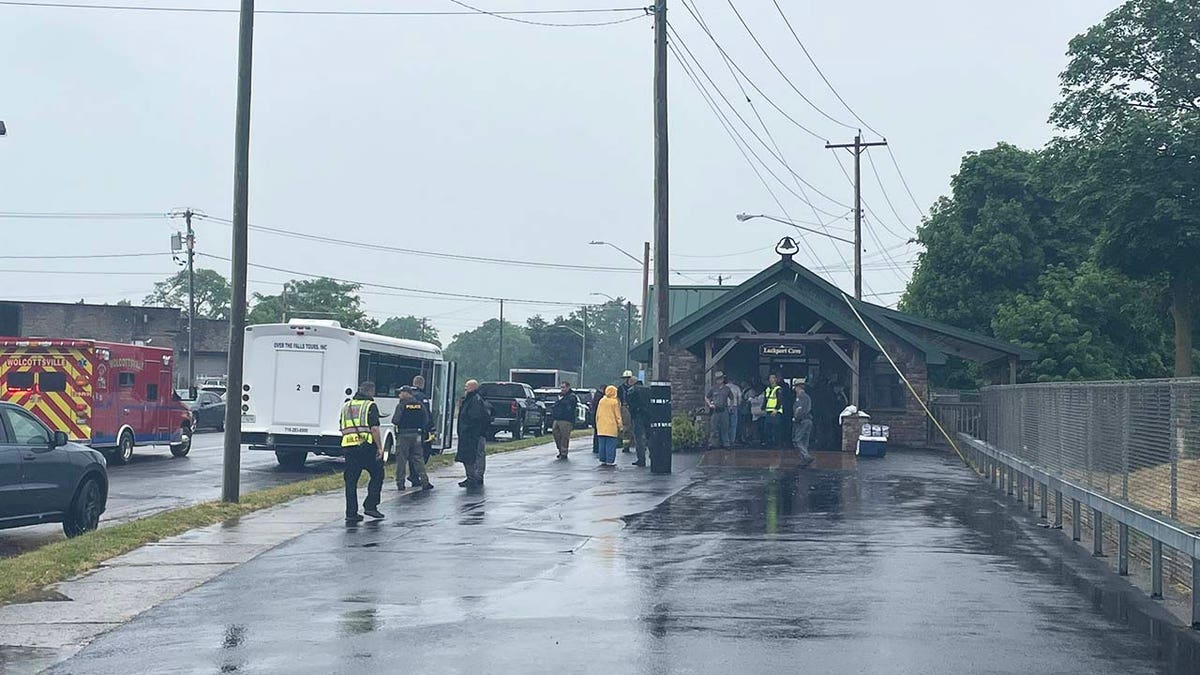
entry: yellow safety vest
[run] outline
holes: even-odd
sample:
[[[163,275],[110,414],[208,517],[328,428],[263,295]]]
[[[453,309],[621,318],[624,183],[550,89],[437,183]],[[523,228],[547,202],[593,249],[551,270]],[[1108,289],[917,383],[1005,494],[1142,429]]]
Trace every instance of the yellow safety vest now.
[[[357,399],[352,399],[344,404],[341,410],[340,421],[340,429],[342,437],[341,447],[359,446],[364,444],[373,443],[373,437],[369,423],[369,414],[371,407],[375,405],[374,401]]]
[[[780,387],[777,385],[772,387],[767,387],[765,391],[765,410],[768,412],[781,412],[782,410],[778,398]]]

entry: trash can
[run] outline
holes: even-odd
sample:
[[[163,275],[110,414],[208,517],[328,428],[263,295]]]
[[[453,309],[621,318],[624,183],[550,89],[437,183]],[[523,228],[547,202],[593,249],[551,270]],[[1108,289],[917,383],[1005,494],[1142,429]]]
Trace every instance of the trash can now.
[[[671,422],[672,418],[671,395],[671,384],[667,382],[650,382],[650,398],[648,414],[649,430],[649,456],[651,473],[660,474],[669,474],[672,470],[672,445]]]

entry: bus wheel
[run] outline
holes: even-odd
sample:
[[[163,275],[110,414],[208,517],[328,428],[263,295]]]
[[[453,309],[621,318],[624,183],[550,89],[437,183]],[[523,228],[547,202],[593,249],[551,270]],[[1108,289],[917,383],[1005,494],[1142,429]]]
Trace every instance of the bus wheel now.
[[[299,470],[304,468],[308,452],[304,451],[276,451],[275,453],[279,467],[289,470]]]
[[[190,451],[191,445],[191,438],[192,434],[191,429],[186,426],[182,428],[181,438],[181,442],[177,444],[172,444],[169,446],[172,455],[177,458],[181,458],[187,456]]]
[[[118,441],[118,446],[112,457],[114,464],[122,465],[128,463],[131,459],[133,455],[135,442],[132,433],[127,430],[123,431]]]

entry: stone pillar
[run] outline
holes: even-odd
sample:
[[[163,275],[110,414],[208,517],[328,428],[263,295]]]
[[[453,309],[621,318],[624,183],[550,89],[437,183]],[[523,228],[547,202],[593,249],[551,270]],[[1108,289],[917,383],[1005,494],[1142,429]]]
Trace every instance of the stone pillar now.
[[[842,418],[842,443],[841,450],[843,454],[856,455],[858,439],[862,429],[862,425],[868,423],[870,419],[869,416],[861,412],[857,412]]]

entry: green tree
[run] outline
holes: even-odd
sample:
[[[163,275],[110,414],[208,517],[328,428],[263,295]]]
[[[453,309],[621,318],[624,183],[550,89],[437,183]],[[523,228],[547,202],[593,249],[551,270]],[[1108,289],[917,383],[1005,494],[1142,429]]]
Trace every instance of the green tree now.
[[[626,365],[626,299],[618,298],[601,304],[589,306],[586,313],[587,352],[583,386],[598,387],[616,382]],[[580,350],[582,341],[579,335],[571,331],[585,332],[584,310],[580,308],[564,316],[557,316],[553,322],[548,322],[539,315],[526,321],[529,337],[536,350],[533,358],[539,359],[539,364],[530,363],[528,367],[542,367],[578,371],[580,367]],[[640,329],[640,319],[637,307],[632,305],[629,316],[631,340],[635,341]]]
[[[472,378],[481,381],[494,381],[498,378],[507,379],[509,369],[516,367],[525,367],[536,352],[525,329],[505,320],[503,334],[503,363],[498,362],[500,347],[500,323],[498,319],[491,319],[475,329],[456,334],[444,350],[445,359],[457,362],[458,378],[461,382]]]
[[[1129,0],[1097,25],[1070,41],[1068,66],[1061,76],[1063,95],[1051,119],[1076,137],[1062,141],[1087,147],[1087,175],[1069,193],[1085,213],[1104,227],[1097,244],[1100,261],[1138,279],[1159,280],[1171,304],[1175,343],[1174,372],[1177,377],[1192,374],[1196,295],[1200,287],[1200,174],[1200,43],[1200,0]]]
[[[194,290],[197,316],[214,319],[228,319],[231,296],[231,288],[227,279],[214,270],[198,267],[195,271]],[[153,291],[143,300],[148,306],[181,307],[186,312],[188,305],[188,274],[186,268],[163,281],[155,283]]]
[[[1158,292],[1153,283],[1131,279],[1109,268],[1089,262],[1074,271],[1065,267],[1054,267],[1041,276],[1036,293],[1017,295],[999,307],[993,325],[996,336],[1036,350],[1039,359],[1027,366],[1022,379],[1042,381],[1163,377],[1169,373],[1166,364],[1170,349],[1165,325],[1157,302]]]
[[[251,324],[274,323],[297,317],[336,320],[345,328],[374,332],[378,327],[378,322],[366,315],[358,292],[362,286],[352,283],[344,283],[323,277],[309,280],[290,281],[284,285],[284,291],[278,295],[253,294],[253,306],[246,321]]]
[[[937,201],[928,218],[918,229],[918,240],[924,247],[900,306],[903,310],[989,335],[996,308],[1017,293],[1034,291],[1038,277],[1048,265],[1077,265],[1095,234],[1063,221],[1054,193],[1057,172],[1066,160],[1058,155],[1024,150],[1002,142],[994,148],[966,155],[951,182],[952,194]]]
[[[398,338],[417,340],[426,342],[441,346],[439,332],[427,318],[408,315],[401,317],[391,317],[384,321],[376,331],[380,334]]]

